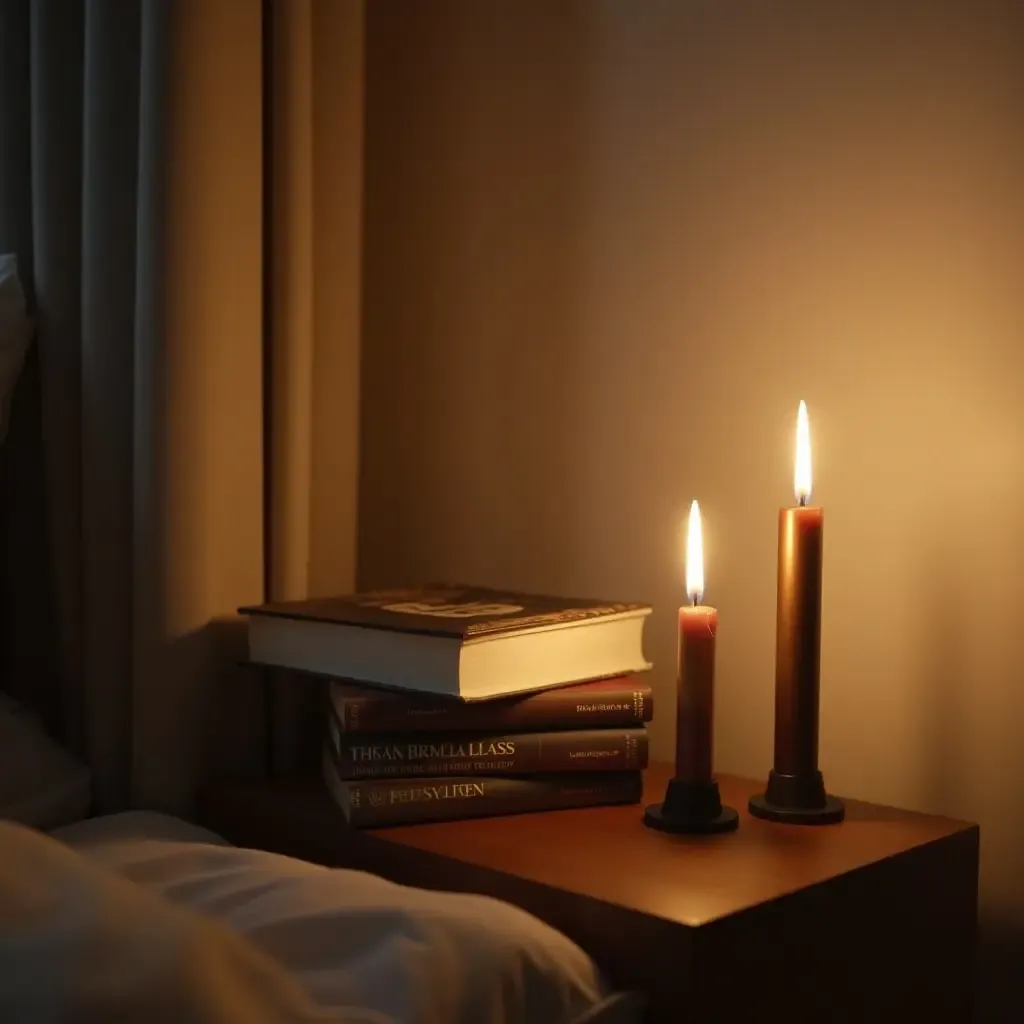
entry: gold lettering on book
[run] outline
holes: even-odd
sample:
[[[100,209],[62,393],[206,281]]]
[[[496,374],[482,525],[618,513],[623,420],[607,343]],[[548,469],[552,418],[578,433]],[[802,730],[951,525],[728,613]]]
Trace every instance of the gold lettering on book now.
[[[443,760],[514,756],[516,752],[516,740],[476,740],[460,742],[423,742],[403,744],[362,744],[349,746],[348,753],[352,762],[362,764],[370,762],[407,762],[429,760]]]
[[[470,798],[481,797],[485,795],[485,787],[483,783],[451,783],[425,786],[415,786],[404,788],[395,788],[390,790],[389,795],[390,803],[409,803],[426,802],[462,798]]]
[[[353,762],[382,761],[401,761],[405,759],[405,751],[401,745],[379,744],[372,744],[368,745],[353,745],[349,747],[348,753],[350,758]]]
[[[407,748],[407,756],[409,760],[444,760],[452,758],[465,758],[507,756],[514,755],[516,751],[516,741],[481,741],[426,743],[410,743]]]

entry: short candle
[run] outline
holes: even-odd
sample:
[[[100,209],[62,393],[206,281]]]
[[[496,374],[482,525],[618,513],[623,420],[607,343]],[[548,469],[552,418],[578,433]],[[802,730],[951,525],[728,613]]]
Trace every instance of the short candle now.
[[[715,664],[718,612],[716,608],[701,604],[704,588],[703,532],[699,504],[694,500],[691,505],[687,530],[685,575],[687,594],[691,603],[679,609],[677,690],[676,776],[688,782],[711,783],[713,776],[713,732]]]
[[[734,808],[722,806],[718,785],[713,776],[713,701],[718,613],[714,607],[701,605],[704,589],[703,542],[702,523],[698,504],[695,499],[691,505],[687,529],[685,576],[690,604],[679,609],[678,622],[677,702],[675,774],[668,784],[663,802],[646,808],[643,822],[649,827],[678,834],[712,834],[732,831],[738,826],[738,816]]]

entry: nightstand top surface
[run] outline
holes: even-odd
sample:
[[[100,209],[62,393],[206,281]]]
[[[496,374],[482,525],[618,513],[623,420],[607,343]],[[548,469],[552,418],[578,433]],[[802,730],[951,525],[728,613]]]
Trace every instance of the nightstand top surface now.
[[[841,825],[807,826],[778,825],[751,817],[746,810],[749,797],[763,790],[763,784],[727,775],[718,776],[722,800],[741,814],[737,832],[707,837],[681,837],[655,831],[642,824],[643,805],[660,802],[672,770],[669,765],[655,764],[646,772],[644,804],[397,827],[373,831],[375,838],[629,908],[693,928],[956,834],[976,828],[969,823],[855,801],[847,801],[847,818]]]

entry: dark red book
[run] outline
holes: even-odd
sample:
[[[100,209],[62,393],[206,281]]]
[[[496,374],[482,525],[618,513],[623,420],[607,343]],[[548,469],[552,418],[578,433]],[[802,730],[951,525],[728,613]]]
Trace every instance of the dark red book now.
[[[343,779],[461,775],[512,775],[560,772],[636,771],[646,768],[648,759],[648,734],[644,727],[499,734],[451,733],[364,735],[343,733],[332,714],[328,724],[328,745],[339,777]]]
[[[433,584],[420,587],[377,591],[332,598],[266,604],[238,609],[249,618],[249,658],[255,663],[332,676],[384,687],[452,696],[468,700],[485,699],[599,678],[640,672],[649,668],[642,649],[643,623],[652,610],[648,605],[588,599],[541,596],[474,586]]]
[[[323,769],[326,786],[348,822],[354,828],[376,827],[581,808],[615,804],[638,804],[642,795],[642,776],[640,772],[572,773],[514,778],[459,776],[414,779],[344,780],[339,777],[329,750],[325,750]]]
[[[556,688],[526,695],[482,701],[467,702],[423,694],[406,694],[335,681],[330,686],[331,705],[339,726],[346,734],[433,732],[480,732],[562,730],[638,726],[650,721],[653,713],[652,687],[630,675]]]

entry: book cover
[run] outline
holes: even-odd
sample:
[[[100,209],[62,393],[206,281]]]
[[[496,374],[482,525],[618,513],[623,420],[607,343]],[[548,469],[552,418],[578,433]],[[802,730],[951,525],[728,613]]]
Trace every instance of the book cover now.
[[[349,734],[431,732],[535,731],[637,726],[651,721],[653,713],[652,687],[630,675],[576,684],[512,697],[470,702],[431,695],[410,695],[336,680],[330,684],[331,705],[342,731]]]
[[[636,804],[642,799],[642,775],[638,772],[590,773],[515,778],[459,776],[415,779],[393,779],[352,781],[339,778],[329,751],[325,750],[323,772],[328,789],[352,827],[362,828],[476,818],[621,804]]]
[[[347,596],[265,604],[239,608],[241,614],[271,616],[413,633],[422,633],[466,641],[569,625],[586,620],[617,616],[650,614],[650,605],[535,595],[457,584],[429,584],[420,587],[371,591]]]
[[[329,746],[339,777],[344,779],[460,775],[508,775],[557,772],[637,771],[646,768],[648,759],[648,736],[645,728],[596,729],[550,732],[492,734],[453,733],[354,736],[342,732],[335,717],[331,714],[328,725]]]

